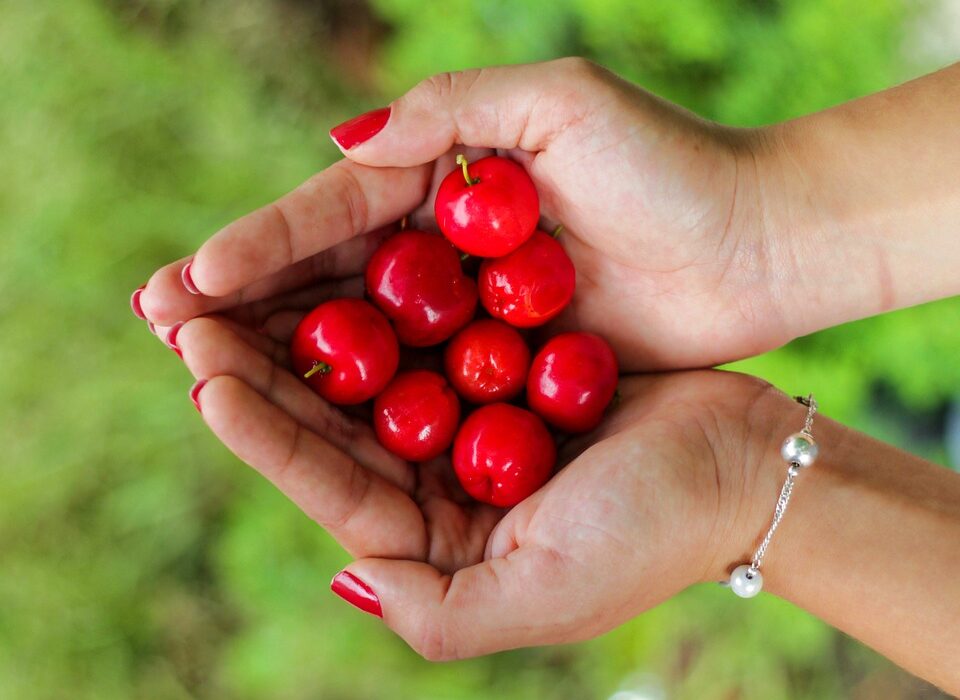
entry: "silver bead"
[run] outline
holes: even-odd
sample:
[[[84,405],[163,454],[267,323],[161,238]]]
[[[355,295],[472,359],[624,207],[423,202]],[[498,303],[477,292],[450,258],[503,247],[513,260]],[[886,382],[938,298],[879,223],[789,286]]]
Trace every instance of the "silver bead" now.
[[[812,437],[808,434],[800,432],[789,436],[783,443],[781,447],[781,456],[789,463],[795,463],[802,467],[808,467],[813,464],[817,457],[819,452],[819,447]]]
[[[757,595],[761,591],[763,584],[763,578],[761,573],[748,564],[743,564],[734,569],[729,580],[729,584],[732,591],[738,596],[742,598],[751,598]]]

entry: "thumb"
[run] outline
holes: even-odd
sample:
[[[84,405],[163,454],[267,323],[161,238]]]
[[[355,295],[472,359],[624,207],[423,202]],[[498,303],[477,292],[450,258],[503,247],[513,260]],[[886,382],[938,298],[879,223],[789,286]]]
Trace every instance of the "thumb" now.
[[[565,632],[563,603],[567,567],[564,559],[550,549],[532,547],[518,549],[503,558],[492,559],[458,571],[452,576],[443,574],[431,565],[413,561],[385,559],[360,559],[334,577],[331,587],[335,593],[359,608],[379,616],[420,655],[433,662],[471,657],[517,647],[560,641]]]
[[[606,71],[581,58],[565,58],[543,63],[477,69],[439,74],[426,79],[386,108],[360,116],[331,130],[331,136],[346,157],[361,164],[376,166],[413,166],[433,161],[455,145],[508,149],[517,148],[534,152],[544,150],[551,140],[568,125],[579,121],[592,105],[585,95],[601,85]]]

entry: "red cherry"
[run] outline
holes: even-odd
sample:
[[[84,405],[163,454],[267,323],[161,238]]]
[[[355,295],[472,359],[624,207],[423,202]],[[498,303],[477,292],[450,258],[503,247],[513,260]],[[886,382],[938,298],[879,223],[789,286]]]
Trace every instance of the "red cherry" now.
[[[461,396],[471,402],[479,404],[511,400],[523,390],[530,362],[530,353],[526,343],[518,331],[501,321],[486,319],[473,322],[457,333],[447,346],[444,358],[445,369],[449,381]]]
[[[392,321],[400,341],[406,345],[424,347],[442,342],[470,321],[474,315],[477,303],[476,283],[464,274],[457,250],[442,236],[414,230],[407,230],[393,235],[381,244],[368,263],[365,276],[367,290],[372,300]]]
[[[409,461],[422,462],[438,456],[450,447],[459,424],[460,407],[458,398],[442,375],[422,369],[398,374],[374,401],[374,426],[377,437],[383,446],[398,456]]]
[[[493,316],[519,327],[532,327],[546,323],[566,307],[574,293],[576,276],[573,263],[558,241],[542,231],[536,231],[528,241],[511,253],[499,258],[486,260],[481,264],[478,279],[480,298],[485,309]]]
[[[479,408],[466,419],[455,438],[452,457],[454,469],[461,484],[468,494],[477,500],[497,506],[508,507],[518,503],[533,493],[548,480],[555,464],[556,450],[553,438],[539,418],[527,410],[506,403],[496,403]]]
[[[335,404],[346,405],[361,403],[370,399],[382,391],[397,371],[399,352],[396,336],[387,319],[368,302],[358,299],[335,299],[321,304],[303,318],[295,330],[291,343],[291,361],[297,375],[305,378],[307,382],[321,397]]]
[[[539,199],[533,182],[522,166],[507,158],[492,156],[481,159],[469,166],[463,155],[457,155],[457,163],[463,167],[448,174],[440,184],[435,201],[435,216],[439,228],[453,244],[470,255],[485,257],[497,257],[505,255],[523,244],[534,232],[539,216]]]
[[[594,429],[600,422],[604,412],[615,394],[618,380],[618,367],[616,357],[607,342],[600,337],[590,333],[574,332],[559,335],[549,340],[535,356],[527,382],[527,398],[530,408],[552,425],[569,432],[584,432]]]

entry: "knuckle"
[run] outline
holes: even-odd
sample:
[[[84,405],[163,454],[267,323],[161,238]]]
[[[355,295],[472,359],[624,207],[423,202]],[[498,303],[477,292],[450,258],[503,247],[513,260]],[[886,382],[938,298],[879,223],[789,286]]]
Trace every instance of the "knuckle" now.
[[[450,644],[450,638],[442,625],[427,623],[423,627],[417,643],[413,645],[415,651],[424,659],[431,662],[441,662],[453,660],[457,658]]]
[[[372,480],[369,473],[358,463],[351,459],[347,467],[348,472],[346,490],[347,495],[343,500],[342,507],[330,514],[330,517],[319,524],[328,529],[338,529],[346,526],[363,505],[369,495],[372,484]]]
[[[426,79],[421,83],[420,87],[433,100],[443,103],[458,103],[477,81],[482,74],[484,69],[472,69],[461,71],[450,71],[436,74]]]
[[[350,168],[345,167],[340,171],[342,176],[338,179],[340,192],[340,198],[346,210],[345,212],[350,230],[355,234],[363,233],[367,228],[369,215],[368,203],[363,188]]]
[[[425,92],[437,100],[444,101],[450,98],[454,93],[454,89],[458,81],[457,72],[448,72],[439,73],[431,76],[422,81],[419,87],[420,91]]]

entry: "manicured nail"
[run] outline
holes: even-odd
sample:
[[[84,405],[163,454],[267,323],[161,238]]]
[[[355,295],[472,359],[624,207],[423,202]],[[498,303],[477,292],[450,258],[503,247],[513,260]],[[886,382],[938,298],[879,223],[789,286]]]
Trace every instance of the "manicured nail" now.
[[[359,609],[381,618],[383,617],[379,599],[369,586],[348,571],[342,571],[333,578],[330,589],[338,596]]]
[[[171,327],[166,338],[166,343],[182,360],[183,356],[182,352],[177,343],[177,337],[180,330],[183,326],[185,322],[178,322]]]
[[[181,275],[182,283],[189,293],[195,295],[200,295],[201,293],[195,284],[192,278],[191,271],[192,261],[187,263],[182,270]]]
[[[146,320],[146,317],[142,309],[140,299],[144,289],[145,289],[145,284],[139,287],[132,293],[130,301],[131,308],[136,317],[142,320]]]
[[[385,107],[368,112],[347,121],[331,129],[330,135],[342,149],[348,150],[368,140],[382,130],[390,117],[391,107]]]
[[[201,391],[206,384],[208,380],[204,379],[200,379],[190,388],[189,395],[198,412],[202,412],[199,400],[199,395]]]

